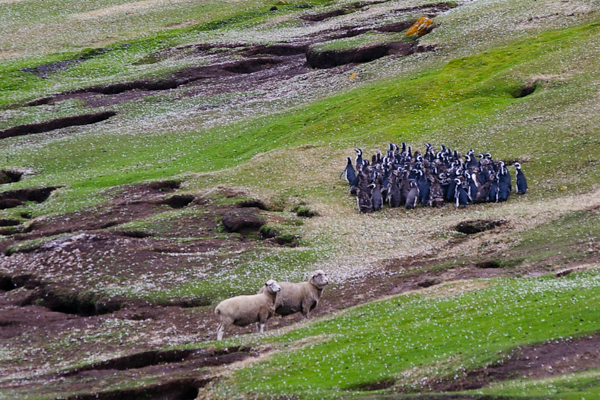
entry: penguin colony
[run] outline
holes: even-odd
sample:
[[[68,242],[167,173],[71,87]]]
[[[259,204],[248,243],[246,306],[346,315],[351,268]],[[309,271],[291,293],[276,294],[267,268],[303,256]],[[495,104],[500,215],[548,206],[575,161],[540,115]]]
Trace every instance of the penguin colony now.
[[[425,144],[426,148],[424,154],[417,150],[413,152],[411,147],[402,142],[401,146],[391,143],[385,155],[379,150],[372,156],[370,161],[364,158],[362,149],[356,149],[355,170],[351,157],[347,157],[347,164],[341,175],[350,185],[350,194],[356,195],[359,213],[370,213],[381,209],[386,202],[390,207],[404,207],[412,209],[418,206],[442,207],[445,202],[452,202],[458,207],[463,207],[473,203],[498,202],[507,201],[513,189],[510,174],[504,161],[495,161],[490,153],[476,155],[472,149],[463,155],[459,152],[443,146],[438,152],[430,143]],[[516,170],[516,193],[525,194],[527,190],[527,182],[519,163],[514,163]]]

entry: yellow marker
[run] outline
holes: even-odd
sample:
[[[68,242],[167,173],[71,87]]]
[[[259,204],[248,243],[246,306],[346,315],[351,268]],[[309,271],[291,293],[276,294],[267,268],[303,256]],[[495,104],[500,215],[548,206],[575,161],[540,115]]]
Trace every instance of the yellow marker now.
[[[352,81],[355,80],[358,74],[356,73],[352,73],[350,77],[351,82]]]

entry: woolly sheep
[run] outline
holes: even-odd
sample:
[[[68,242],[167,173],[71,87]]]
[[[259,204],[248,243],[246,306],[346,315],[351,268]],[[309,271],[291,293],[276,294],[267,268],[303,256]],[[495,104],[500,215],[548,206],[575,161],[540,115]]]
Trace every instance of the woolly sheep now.
[[[281,291],[277,296],[275,303],[275,313],[282,316],[293,314],[297,312],[301,312],[305,318],[308,318],[310,313],[317,305],[319,300],[323,293],[325,286],[329,283],[327,275],[323,270],[318,270],[313,273],[308,281],[299,283],[279,282],[281,287]],[[262,288],[260,292],[264,292],[265,288]]]
[[[242,295],[227,299],[218,304],[214,311],[219,317],[220,321],[217,331],[217,340],[221,340],[225,331],[232,325],[245,326],[256,322],[259,327],[259,332],[263,332],[265,328],[267,320],[274,314],[275,307],[274,306],[277,294],[282,288],[273,280],[269,280],[264,285],[259,294],[253,295]]]

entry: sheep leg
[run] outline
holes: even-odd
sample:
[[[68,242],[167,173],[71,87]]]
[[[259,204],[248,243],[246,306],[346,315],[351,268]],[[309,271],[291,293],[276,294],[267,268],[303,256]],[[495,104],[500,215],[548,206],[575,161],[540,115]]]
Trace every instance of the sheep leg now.
[[[218,325],[217,332],[217,341],[222,340],[224,332],[223,325],[222,323]]]
[[[260,322],[258,323],[259,329],[259,333],[263,333],[266,325],[266,323],[262,323]]]
[[[218,326],[217,331],[217,340],[222,340],[225,331],[229,328],[233,321],[230,320],[222,317]]]
[[[304,318],[307,319],[309,318],[311,309],[313,308],[312,305],[312,304],[305,300],[302,304],[302,308],[301,312]]]

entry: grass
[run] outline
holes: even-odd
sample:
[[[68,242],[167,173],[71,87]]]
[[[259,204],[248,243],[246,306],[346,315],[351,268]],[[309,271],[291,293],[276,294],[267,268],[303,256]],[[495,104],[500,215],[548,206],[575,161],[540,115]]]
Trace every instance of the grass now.
[[[232,378],[220,385],[220,394],[234,399],[244,393],[251,398],[274,398],[293,395],[301,399],[324,398],[339,398],[342,392],[358,394],[356,388],[390,379],[395,381],[395,388],[404,392],[419,390],[437,378],[451,379],[473,369],[504,360],[516,346],[539,343],[549,339],[578,337],[597,331],[594,322],[600,312],[596,300],[600,294],[600,287],[597,272],[589,272],[558,279],[547,277],[522,280],[501,280],[494,282],[475,282],[460,285],[450,284],[417,294],[403,295],[357,307],[288,333],[276,334],[265,341],[284,344],[284,349],[265,360],[235,372]],[[485,394],[503,394],[496,385]],[[582,383],[573,375],[576,384]]]
[[[266,278],[304,281],[306,272],[322,266],[338,283],[374,271],[382,260],[437,253],[450,260],[433,266],[439,271],[484,255],[508,268],[530,264],[557,267],[593,256],[599,233],[593,193],[598,187],[598,72],[599,2],[507,1],[480,0],[460,7],[435,19],[439,27],[421,41],[439,46],[437,52],[401,58],[389,57],[339,73],[313,72],[289,83],[301,95],[271,101],[261,92],[230,93],[207,98],[185,97],[185,89],[157,94],[107,107],[120,113],[106,123],[1,140],[0,168],[28,167],[35,175],[1,190],[64,184],[43,204],[26,206],[30,218],[93,210],[109,199],[114,186],[174,178],[183,181],[183,191],[200,196],[220,187],[233,187],[272,204],[279,210],[301,209],[317,216],[270,224],[282,235],[300,237],[301,248],[259,248],[239,254],[223,247],[213,254],[181,257],[180,268],[164,280],[156,276],[132,277],[100,277],[94,289],[167,304],[176,299],[200,300],[204,304],[237,294],[254,292]],[[516,346],[555,338],[579,336],[597,330],[599,286],[596,271],[560,278],[481,281],[446,285],[345,310],[288,331],[226,340],[225,344],[268,344],[277,351],[265,359],[236,371],[216,385],[213,393],[227,398],[293,396],[301,398],[331,398],[369,395],[365,388],[376,382],[394,382],[394,390],[413,392],[425,385],[421,378],[445,378],[501,360]],[[34,107],[21,107],[25,102],[57,92],[100,84],[165,76],[183,68],[208,62],[205,57],[160,58],[161,50],[197,43],[223,42],[270,43],[312,33],[311,28],[296,19],[309,6],[333,8],[344,5],[321,1],[280,4],[276,13],[270,12],[271,1],[173,3],[145,9],[142,4],[115,0],[79,4],[67,10],[65,0],[24,0],[3,5],[0,41],[0,129],[89,112],[84,102],[70,101]],[[337,177],[354,147],[384,150],[389,142],[405,141],[417,148],[425,142],[466,150],[491,151],[496,158],[521,162],[530,182],[530,193],[504,204],[455,209],[385,210],[375,216],[356,215],[354,201]],[[480,392],[494,396],[573,398],[598,394],[598,371],[594,370],[539,382],[519,381],[498,383]],[[202,216],[201,210],[165,211],[165,213],[118,228],[142,231],[179,244],[195,238],[178,236],[177,226]],[[460,242],[451,228],[464,219],[506,217],[510,220],[508,232],[493,232]],[[393,9],[409,4],[400,0],[323,22],[333,29],[369,15],[393,15]],[[87,61],[44,79],[21,70],[47,63],[83,58]],[[106,334],[89,340],[109,340],[118,348],[122,331],[133,338],[133,327],[106,327]],[[334,48],[357,45],[384,37],[371,34],[321,45]],[[43,239],[12,246],[8,252],[35,249]],[[20,218],[21,209],[0,210],[0,218]],[[526,85],[536,88],[529,96],[519,97]],[[68,343],[58,340],[48,346],[68,347]],[[66,368],[72,360],[61,360]]]
[[[491,150],[501,158],[524,159],[529,161],[526,171],[535,184],[549,178],[548,164],[558,169],[567,168],[566,159],[553,150],[556,143],[545,139],[545,122],[531,125],[526,136],[518,135],[519,127],[502,127],[504,118],[526,108],[538,108],[544,103],[544,111],[571,102],[585,106],[585,99],[570,85],[549,86],[540,92],[522,99],[514,99],[510,94],[525,81],[513,78],[532,68],[543,74],[539,67],[547,64],[552,57],[561,56],[563,46],[577,40],[580,47],[598,35],[598,25],[592,24],[569,29],[549,32],[528,41],[453,61],[441,68],[418,73],[409,78],[372,85],[317,102],[293,113],[200,131],[181,127],[165,132],[158,125],[155,132],[143,132],[138,117],[149,118],[157,113],[155,104],[143,104],[130,116],[117,116],[105,129],[95,126],[83,128],[85,135],[59,136],[53,139],[43,135],[26,139],[31,144],[14,146],[23,142],[22,138],[6,139],[5,166],[27,165],[42,173],[29,181],[29,185],[43,180],[45,184],[60,184],[68,181],[74,196],[81,197],[82,191],[99,189],[144,180],[169,177],[192,171],[216,171],[243,164],[259,153],[311,143],[342,149],[354,142],[368,148],[399,138],[416,143],[427,140],[438,143],[447,132],[464,131],[462,136],[445,143],[461,148],[472,147],[472,140],[476,137],[479,150]],[[591,186],[597,166],[591,146],[581,146],[582,141],[593,141],[592,119],[585,122],[578,137],[566,142],[563,147],[585,172],[568,181],[582,191]],[[138,140],[134,147],[118,129],[122,124],[131,126]],[[247,174],[238,174],[224,183],[253,185]],[[558,184],[543,192],[559,195],[559,189],[568,179],[558,176]],[[235,151],[233,156],[221,152],[224,144]],[[264,175],[256,175],[255,185],[262,186]],[[481,121],[489,122],[487,131],[480,131]],[[135,152],[133,157],[123,157],[133,148]],[[59,152],[67,157],[54,158]],[[545,154],[540,162],[538,154]]]
[[[371,46],[391,43],[403,41],[406,36],[402,33],[387,34],[374,32],[368,32],[364,34],[352,37],[337,39],[315,44],[311,46],[311,50],[316,53],[331,51],[342,51],[361,48]]]

